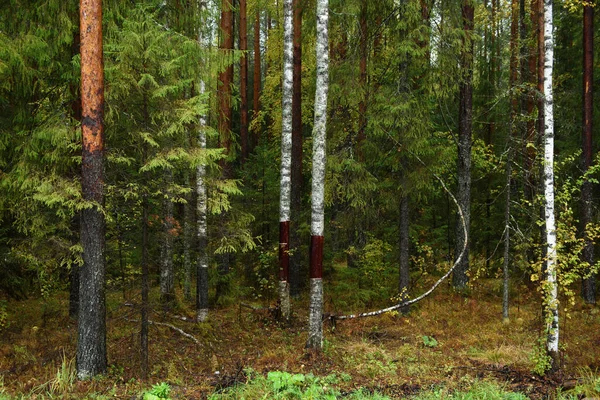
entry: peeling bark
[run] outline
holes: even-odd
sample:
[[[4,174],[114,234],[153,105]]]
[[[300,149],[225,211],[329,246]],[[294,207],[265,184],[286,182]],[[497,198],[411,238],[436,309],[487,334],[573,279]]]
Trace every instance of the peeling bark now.
[[[552,85],[553,75],[554,32],[553,23],[553,0],[544,0],[544,38],[545,42],[544,49],[544,120],[545,124],[544,145],[544,198],[546,238],[546,271],[545,294],[546,349],[553,361],[553,368],[558,368],[559,334],[558,301],[556,233],[554,202],[554,125],[553,102],[553,89]]]
[[[81,211],[81,237],[83,264],[80,270],[80,277],[77,356],[77,376],[79,380],[88,379],[107,370],[106,343],[105,270],[104,248],[105,240],[105,221],[101,209],[104,199],[103,187],[104,93],[102,31],[102,2],[98,0],[80,0],[81,63],[82,133],[82,189],[83,199],[95,205]]]
[[[313,157],[312,180],[311,215],[310,276],[309,337],[305,347],[319,351],[322,349],[323,337],[322,320],[323,298],[323,290],[322,275],[324,220],[324,195],[326,156],[326,135],[328,88],[329,79],[328,74],[329,63],[328,44],[328,0],[317,0],[317,16],[316,71],[317,75],[316,84],[316,91],[314,107],[315,112],[313,130]]]
[[[282,123],[281,146],[280,201],[280,235],[279,252],[280,274],[279,278],[280,284],[279,300],[283,319],[289,319],[289,236],[291,201],[292,123],[293,72],[293,43],[292,0],[284,0],[284,38],[283,51],[284,55],[283,66],[282,93]],[[287,304],[287,309],[283,307]]]

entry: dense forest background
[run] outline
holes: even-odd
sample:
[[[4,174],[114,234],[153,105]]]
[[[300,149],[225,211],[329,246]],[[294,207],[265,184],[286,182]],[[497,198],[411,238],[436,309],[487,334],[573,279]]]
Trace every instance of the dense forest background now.
[[[292,8],[293,88],[283,94],[285,58],[284,2],[271,0],[205,1],[103,1],[105,101],[104,114],[104,199],[97,205],[82,196],[81,179],[82,160],[79,4],[71,0],[7,0],[0,15],[0,331],[11,332],[19,302],[37,299],[46,305],[69,292],[69,315],[77,319],[82,258],[81,211],[97,207],[105,219],[105,284],[110,297],[118,294],[139,321],[139,312],[186,314],[192,321],[218,321],[220,312],[244,305],[249,313],[272,307],[274,318],[293,324],[308,311],[311,240],[311,221],[315,97],[324,88],[317,85],[317,3],[313,0],[295,0]],[[543,326],[541,306],[555,302],[547,296],[544,172],[544,4],[540,1],[329,0],[329,47],[323,250],[324,312],[327,316],[375,310],[421,295],[453,266],[450,301],[480,296],[499,306],[497,318],[510,323],[514,305],[536,308]],[[597,270],[593,249],[598,233],[597,143],[590,139],[599,114],[593,96],[595,62],[584,68],[584,48],[594,57],[593,3],[567,0],[554,2],[554,68],[552,75],[554,114],[554,179],[557,249],[557,273],[561,318],[584,306],[594,316]],[[291,178],[288,246],[291,317],[282,305],[280,286],[282,162],[288,157]],[[467,252],[457,262],[465,237],[456,205],[460,204],[468,227]],[[282,155],[282,128],[290,133],[289,154]],[[149,277],[150,297],[143,298],[142,280]],[[552,359],[541,366],[541,371],[559,368]]]

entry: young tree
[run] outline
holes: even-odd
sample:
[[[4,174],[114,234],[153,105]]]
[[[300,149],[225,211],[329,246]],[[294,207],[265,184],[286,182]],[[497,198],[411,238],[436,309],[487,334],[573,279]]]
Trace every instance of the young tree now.
[[[303,171],[302,173],[303,144],[302,123],[302,18],[302,13],[303,7],[302,0],[292,0],[293,14],[293,87],[292,110],[292,130],[291,195],[291,215],[293,215],[296,221],[296,226],[299,226],[299,218],[302,206]],[[301,241],[298,229],[293,229],[290,233],[290,247],[292,251],[290,258],[290,292],[293,297],[299,295],[300,289],[302,254],[298,250]]]
[[[552,85],[553,77],[554,47],[553,4],[553,0],[544,0],[544,67],[543,71],[544,87],[544,157],[543,164],[545,225],[546,267],[546,274],[544,308],[546,327],[546,349],[552,360],[553,368],[558,368],[559,323],[558,306],[557,259],[556,229],[554,203],[554,124],[553,101],[553,89]]]
[[[592,139],[593,129],[593,40],[594,33],[593,28],[594,7],[590,4],[586,2],[584,6],[583,23],[583,127],[582,143],[583,173],[587,172],[592,165],[593,153]],[[582,255],[582,261],[586,262],[590,267],[594,264],[594,244],[586,232],[587,225],[592,222],[593,188],[592,183],[589,179],[585,179],[583,184],[581,196],[581,215],[580,219],[581,227],[581,231],[585,241],[585,245]],[[584,277],[582,294],[585,301],[590,304],[596,304],[595,293],[596,287],[595,276]]]
[[[80,292],[78,327],[77,360],[77,375],[79,379],[87,379],[106,371],[107,366],[106,347],[105,294],[104,289],[105,271],[104,248],[105,222],[101,208],[104,200],[103,190],[104,114],[104,81],[102,35],[102,0],[80,0],[81,63],[82,133],[82,187],[83,197],[90,205],[81,211],[81,240],[83,252],[83,265],[80,270]]]
[[[282,110],[281,158],[280,195],[279,274],[279,305],[281,309],[282,316],[285,320],[289,319],[290,313],[289,262],[289,239],[290,217],[291,183],[292,145],[292,107],[293,85],[293,35],[292,12],[292,0],[284,0],[284,36],[283,55]]]
[[[462,17],[464,33],[461,54],[461,76],[459,84],[459,91],[458,150],[458,201],[463,212],[468,231],[470,229],[471,177],[472,120],[473,106],[473,41],[471,37],[474,25],[474,8],[472,0],[463,0],[462,9]],[[456,267],[453,276],[453,286],[458,289],[464,289],[468,281],[467,271],[469,267],[469,243],[467,249],[461,261]],[[456,230],[455,256],[459,255],[466,240],[461,222],[457,220]]]
[[[328,0],[317,0],[317,14],[316,73],[317,73],[316,90],[314,110],[315,110],[313,133],[313,157],[312,180],[311,211],[310,273],[310,288],[309,335],[306,347],[318,351],[322,350],[323,338],[322,316],[323,308],[323,284],[322,280],[323,260],[324,228],[324,197],[326,154],[326,145],[327,106],[329,82],[328,71],[329,64],[328,43],[328,21],[329,17]]]

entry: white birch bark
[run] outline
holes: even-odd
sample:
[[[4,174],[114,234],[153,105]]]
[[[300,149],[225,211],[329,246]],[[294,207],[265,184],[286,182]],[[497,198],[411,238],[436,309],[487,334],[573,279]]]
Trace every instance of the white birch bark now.
[[[196,170],[197,218],[197,234],[199,246],[198,250],[197,269],[196,318],[197,322],[204,322],[208,317],[208,264],[207,245],[208,241],[207,218],[207,199],[206,176],[206,166],[200,163]],[[206,117],[202,114],[199,119],[198,146],[202,149],[206,149],[207,142],[205,130],[206,124]],[[199,79],[199,94],[203,95],[206,89],[204,79]],[[203,37],[201,27],[198,33],[198,41],[203,48],[207,44]],[[210,36],[208,42],[210,44]]]
[[[281,166],[280,189],[280,222],[290,221],[291,168],[292,128],[292,106],[293,84],[293,37],[292,14],[292,0],[284,0],[284,27],[283,68],[282,95],[282,123],[281,146]]]
[[[281,146],[280,197],[280,222],[290,222],[291,179],[292,135],[292,107],[293,85],[293,35],[292,12],[292,0],[284,0],[284,25],[283,66],[282,97],[282,123]],[[279,304],[283,319],[289,319],[290,313],[290,299],[289,282],[288,277],[279,281]],[[289,248],[289,243],[279,243],[285,249]],[[289,224],[285,224],[286,229],[288,229],[287,237],[289,238]]]
[[[326,147],[327,101],[328,93],[328,66],[329,62],[328,55],[328,0],[317,0],[317,32],[316,55],[316,71],[317,75],[316,82],[316,92],[314,108],[313,147],[312,188],[311,208],[312,206],[311,223],[311,235],[316,236],[323,236],[324,228],[324,187],[325,183]]]
[[[553,101],[552,83],[553,73],[553,49],[554,45],[553,30],[553,0],[544,0],[544,34],[545,46],[544,69],[544,93],[545,97],[544,106],[545,125],[544,142],[544,191],[547,256],[546,265],[545,316],[546,320],[547,350],[555,362],[557,360],[559,337],[558,302],[557,265],[556,232],[554,202],[554,174],[553,170],[554,134]]]
[[[317,0],[317,28],[316,51],[316,68],[317,76],[316,80],[315,111],[313,133],[313,155],[311,213],[311,236],[322,237],[324,232],[324,196],[326,153],[326,131],[328,87],[328,68],[329,64],[328,53],[328,0]],[[321,277],[314,277],[310,281],[309,337],[307,343],[308,348],[321,350],[323,341],[322,315],[323,311],[323,285]]]

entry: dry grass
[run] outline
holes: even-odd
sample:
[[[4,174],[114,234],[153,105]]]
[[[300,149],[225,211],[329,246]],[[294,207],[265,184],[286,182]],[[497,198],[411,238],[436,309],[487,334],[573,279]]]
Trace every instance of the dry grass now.
[[[136,395],[153,383],[165,381],[172,385],[174,393],[182,398],[202,398],[220,385],[227,385],[243,376],[243,369],[249,367],[260,373],[276,370],[323,375],[346,373],[353,378],[345,384],[349,390],[363,386],[383,389],[409,385],[425,388],[442,385],[450,390],[468,385],[476,379],[487,377],[501,380],[518,375],[531,376],[532,363],[529,358],[541,332],[540,303],[535,292],[524,288],[518,304],[512,304],[510,323],[502,323],[499,298],[487,290],[497,283],[480,279],[468,298],[453,293],[446,284],[435,294],[418,305],[406,316],[387,315],[339,322],[334,330],[325,324],[325,349],[320,357],[304,351],[307,299],[301,299],[293,304],[296,313],[290,326],[279,326],[267,312],[247,310],[236,305],[212,311],[209,322],[200,324],[184,322],[158,312],[153,313],[152,319],[176,325],[200,340],[201,346],[164,326],[150,326],[151,377],[148,383],[139,381],[139,340],[136,308],[125,305],[121,293],[111,293],[108,302],[108,330],[109,373],[104,377],[87,382],[71,382],[67,381],[70,362],[75,350],[76,326],[67,316],[67,300],[64,294],[45,303],[34,299],[8,304],[10,325],[1,335],[0,354],[0,392],[50,398],[81,398],[93,392],[110,397]],[[577,376],[582,370],[596,371],[600,365],[600,313],[595,309],[577,303],[570,313],[570,319],[563,318],[561,341],[564,347],[564,376]],[[194,315],[191,306],[181,305],[178,314]],[[428,346],[423,336],[436,340],[436,345]]]

